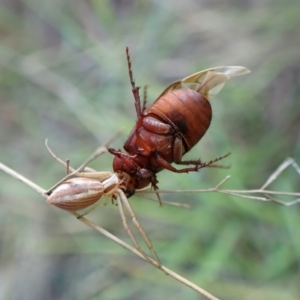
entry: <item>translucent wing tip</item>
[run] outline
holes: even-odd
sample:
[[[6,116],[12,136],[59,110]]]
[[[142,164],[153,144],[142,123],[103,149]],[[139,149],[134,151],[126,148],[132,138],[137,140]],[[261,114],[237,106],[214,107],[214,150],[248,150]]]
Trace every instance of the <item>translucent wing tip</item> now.
[[[205,75],[202,80],[201,84],[198,89],[198,91],[208,99],[217,95],[223,87],[226,82],[231,78],[243,75],[250,73],[250,70],[244,67],[240,66],[227,66],[223,67],[218,67],[210,69],[204,71],[204,75]]]
[[[244,67],[240,66],[229,66],[225,67],[221,67],[215,68],[215,70],[224,74],[230,77],[230,78],[247,74],[252,72],[250,70]]]
[[[231,79],[231,78],[247,74],[251,72],[250,70],[242,66],[221,66],[213,68],[207,69],[193,74],[180,80],[173,83],[166,88],[161,94],[158,98],[165,94],[169,91],[182,88],[192,89],[200,93],[209,99],[210,97],[214,96],[221,90],[227,80]]]

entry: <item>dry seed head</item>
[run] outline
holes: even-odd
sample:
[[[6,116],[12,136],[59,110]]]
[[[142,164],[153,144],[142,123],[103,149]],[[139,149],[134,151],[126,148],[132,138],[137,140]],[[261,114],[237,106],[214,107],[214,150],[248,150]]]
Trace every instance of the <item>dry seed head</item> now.
[[[86,178],[80,178],[78,177],[76,178],[69,179],[57,187],[47,199],[47,203],[51,204],[63,209],[70,211],[76,211],[87,208],[92,205],[100,199],[103,194],[104,190],[103,184],[99,181],[94,179]]]

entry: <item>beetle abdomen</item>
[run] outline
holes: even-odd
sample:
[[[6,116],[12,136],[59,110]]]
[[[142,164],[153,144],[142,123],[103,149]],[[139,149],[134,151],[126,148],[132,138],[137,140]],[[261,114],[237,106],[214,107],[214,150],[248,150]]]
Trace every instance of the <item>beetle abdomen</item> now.
[[[146,115],[152,114],[157,116],[172,126],[185,142],[187,147],[186,152],[190,150],[203,136],[209,127],[211,122],[212,114],[211,106],[208,100],[199,93],[189,89],[177,89],[168,92],[156,100],[149,108],[145,110],[143,114]]]

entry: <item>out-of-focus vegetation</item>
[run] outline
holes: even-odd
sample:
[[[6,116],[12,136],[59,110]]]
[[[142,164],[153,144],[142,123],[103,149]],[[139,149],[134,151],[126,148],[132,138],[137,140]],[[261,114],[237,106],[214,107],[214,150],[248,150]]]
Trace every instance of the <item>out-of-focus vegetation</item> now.
[[[243,65],[252,70],[251,74],[232,80],[213,101],[214,116],[211,127],[206,135],[187,157],[209,160],[231,151],[232,155],[221,163],[231,165],[230,169],[207,169],[195,174],[175,175],[165,171],[159,174],[160,188],[192,189],[212,187],[229,173],[232,177],[225,187],[245,189],[260,187],[266,179],[288,155],[300,162],[300,75],[300,1],[233,1],[155,1],[73,1],[3,0],[0,5],[0,160],[47,189],[63,176],[65,171],[50,157],[44,146],[44,140],[48,137],[50,146],[62,159],[70,158],[72,166],[77,166],[101,144],[122,128],[123,134],[112,146],[120,149],[136,119],[125,57],[125,47],[129,46],[137,85],[149,84],[148,97],[150,103],[171,82],[203,69],[220,65]],[[300,298],[300,210],[299,205],[287,208],[271,203],[263,203],[221,195],[183,194],[177,195],[162,195],[163,199],[191,204],[192,210],[166,206],[159,208],[157,203],[132,196],[131,203],[164,264],[223,299],[290,300]],[[44,200],[24,185],[1,172],[0,206],[0,299],[201,299],[195,292],[180,284],[80,223],[66,212],[46,205]],[[95,222],[127,241],[116,206],[100,207],[89,216]],[[273,185],[274,190],[299,191],[299,176],[293,171],[286,171]],[[111,170],[112,158],[108,153],[91,165],[98,170]]]

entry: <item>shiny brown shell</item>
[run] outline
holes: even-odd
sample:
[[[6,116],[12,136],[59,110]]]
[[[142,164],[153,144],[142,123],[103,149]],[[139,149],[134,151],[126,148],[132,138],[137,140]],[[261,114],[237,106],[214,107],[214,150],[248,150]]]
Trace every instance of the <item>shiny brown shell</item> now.
[[[178,134],[182,137],[185,142],[187,147],[186,152],[192,148],[203,136],[207,130],[209,128],[212,116],[212,111],[211,106],[208,100],[196,91],[189,89],[175,89],[163,95],[159,98],[147,109],[143,113],[144,116],[152,114],[158,117],[173,127]]]

